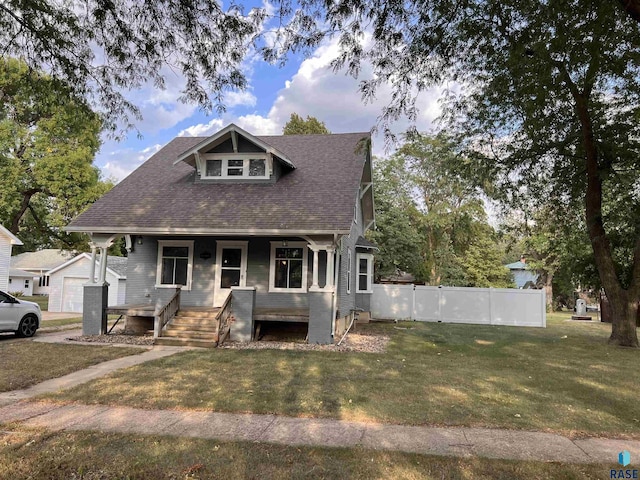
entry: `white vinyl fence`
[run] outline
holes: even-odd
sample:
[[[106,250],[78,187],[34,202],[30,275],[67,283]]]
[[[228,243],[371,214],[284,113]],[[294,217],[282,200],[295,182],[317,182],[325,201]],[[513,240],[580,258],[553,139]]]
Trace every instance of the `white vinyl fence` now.
[[[374,284],[371,302],[371,314],[373,318],[384,319],[410,320],[452,323],[546,327],[545,290],[450,287],[440,287],[405,285],[390,285]]]

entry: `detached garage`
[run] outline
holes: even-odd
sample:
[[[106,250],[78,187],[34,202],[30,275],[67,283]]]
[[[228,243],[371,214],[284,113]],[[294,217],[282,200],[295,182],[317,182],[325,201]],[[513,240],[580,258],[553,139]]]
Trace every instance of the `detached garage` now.
[[[83,287],[89,280],[91,261],[91,256],[87,253],[82,253],[59,266],[49,271],[50,287],[48,310],[52,312],[74,312],[81,313],[83,308]],[[107,274],[106,279],[109,284],[108,306],[125,304],[127,258],[121,257],[109,256],[107,263]],[[99,261],[96,266],[96,275],[100,271]]]

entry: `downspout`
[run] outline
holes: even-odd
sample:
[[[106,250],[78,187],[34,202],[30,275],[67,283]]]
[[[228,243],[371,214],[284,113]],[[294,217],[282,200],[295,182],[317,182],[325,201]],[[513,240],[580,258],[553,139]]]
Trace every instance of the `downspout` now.
[[[334,281],[333,283],[334,287],[334,291],[332,299],[332,326],[331,324],[332,335],[335,339],[335,324],[337,312],[338,296],[339,288],[338,290],[339,271],[338,266],[342,265],[339,260],[341,256],[342,247],[342,243],[343,237],[340,237],[339,248],[336,248],[336,255],[334,255]]]

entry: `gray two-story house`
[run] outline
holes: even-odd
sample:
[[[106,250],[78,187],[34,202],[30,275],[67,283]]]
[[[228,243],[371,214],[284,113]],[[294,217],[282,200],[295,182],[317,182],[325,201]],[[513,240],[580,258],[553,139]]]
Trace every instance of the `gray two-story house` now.
[[[106,255],[106,249],[116,238],[125,236],[128,250],[126,306],[106,311],[125,314],[132,324],[146,317],[154,321],[156,337],[167,342],[205,344],[219,338],[221,325],[208,330],[207,323],[229,311],[231,338],[251,341],[260,323],[271,321],[295,321],[308,323],[308,341],[315,343],[331,343],[336,331],[336,321],[346,322],[357,311],[368,311],[373,278],[373,254],[376,247],[363,238],[366,231],[375,224],[370,133],[318,135],[255,136],[232,124],[207,138],[185,137],[175,138],[70,224],[67,231],[88,233],[92,238],[94,271],[98,254]],[[95,284],[85,286],[84,330],[91,331],[96,315],[105,320],[105,277],[97,271]]]

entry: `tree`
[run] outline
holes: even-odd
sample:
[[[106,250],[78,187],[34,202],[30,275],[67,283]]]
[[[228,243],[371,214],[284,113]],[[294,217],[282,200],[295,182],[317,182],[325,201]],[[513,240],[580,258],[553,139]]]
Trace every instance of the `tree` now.
[[[51,2],[39,0],[8,0],[0,4],[0,42],[4,54],[24,59],[31,69],[47,71],[52,77],[68,84],[75,96],[86,98],[95,107],[99,106],[107,128],[114,130],[119,120],[128,128],[139,115],[137,107],[126,100],[121,91],[137,88],[149,81],[159,88],[164,86],[166,73],[171,69],[178,71],[187,79],[182,99],[197,103],[208,112],[214,108],[223,109],[224,92],[229,89],[243,89],[247,83],[240,65],[251,43],[260,31],[266,12],[266,8],[255,8],[245,15],[240,5],[234,3],[225,12],[220,2],[209,0],[186,2],[171,0],[132,2],[117,0],[106,2],[91,0],[78,4],[74,2]]]
[[[86,240],[78,235],[63,232],[62,227],[113,186],[110,182],[101,182],[98,168],[92,164],[94,156],[100,145],[99,136],[102,124],[99,116],[92,112],[83,100],[78,98],[64,85],[44,74],[32,71],[22,62],[12,59],[1,59],[0,64],[0,183],[0,222],[21,238],[25,244],[23,248],[27,250],[43,247],[86,249]]]
[[[479,189],[456,172],[456,166],[460,161],[461,153],[453,141],[444,134],[415,136],[388,159],[377,159],[374,163],[374,176],[377,231],[371,234],[372,238],[381,248],[376,263],[378,277],[401,270],[413,273],[417,280],[433,285],[484,286],[503,287],[511,284],[509,273],[501,263],[502,251],[495,240],[495,232],[488,224]]]
[[[316,117],[307,116],[306,121],[296,113],[292,113],[289,120],[285,125],[283,129],[283,135],[298,135],[321,134],[330,134],[331,132],[327,128],[324,122],[319,121]]]
[[[383,125],[401,115],[416,116],[415,93],[446,80],[454,80],[457,86],[446,91],[444,119],[463,133],[478,163],[471,167],[481,181],[494,183],[493,193],[517,204],[521,192],[545,192],[544,185],[556,193],[564,192],[583,204],[585,223],[601,281],[611,302],[613,322],[610,343],[639,347],[635,323],[640,296],[640,203],[637,193],[640,171],[640,126],[637,121],[640,114],[640,27],[617,2],[594,0],[560,0],[523,2],[516,0],[464,0],[457,2],[432,1],[427,3],[347,0],[327,8],[320,0],[310,0],[304,10],[310,18],[320,18],[340,35],[341,54],[333,66],[345,66],[356,75],[365,61],[373,65],[372,77],[360,83],[365,100],[374,97],[378,87],[393,78],[392,102],[383,111]],[[301,17],[295,35],[308,38],[317,29]],[[623,238],[616,233],[616,219],[623,214],[629,235]],[[603,200],[612,198],[623,211],[611,209]]]

